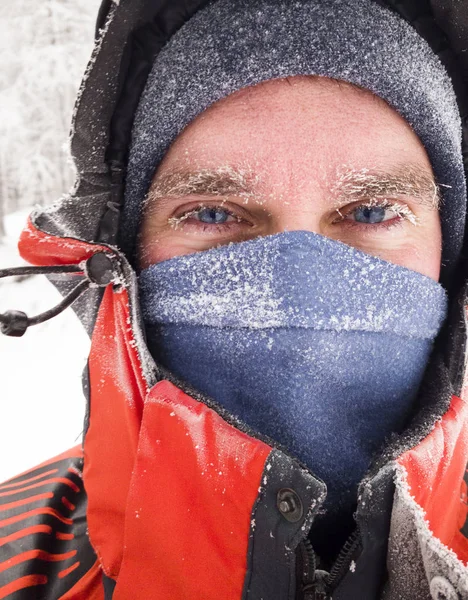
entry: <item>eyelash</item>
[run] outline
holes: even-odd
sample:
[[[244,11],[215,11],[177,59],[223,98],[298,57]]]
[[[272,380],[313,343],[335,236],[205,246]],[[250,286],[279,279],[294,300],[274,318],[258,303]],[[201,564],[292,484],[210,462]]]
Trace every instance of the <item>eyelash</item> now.
[[[339,209],[335,209],[339,213],[339,218],[334,220],[332,224],[340,224],[348,228],[360,228],[370,233],[374,231],[385,229],[386,230],[402,225],[405,220],[417,226],[418,222],[417,217],[407,205],[398,201],[392,202],[385,200],[380,201],[376,200],[372,201],[351,204],[344,212]],[[393,210],[396,217],[377,223],[362,223],[345,218],[361,208],[371,208],[378,207],[387,210]]]
[[[402,225],[405,220],[417,225],[417,218],[411,210],[406,204],[399,202],[391,202],[387,200],[380,201],[376,200],[366,202],[354,203],[343,209],[335,209],[340,217],[331,222],[334,225],[340,225],[349,229],[360,229],[366,232],[370,233],[384,230],[388,230]],[[218,233],[224,233],[230,229],[244,225],[252,226],[253,224],[227,207],[225,202],[213,204],[199,204],[181,213],[170,218],[168,221],[171,226],[176,229],[180,226],[185,227],[195,227],[199,232]],[[396,213],[396,217],[379,223],[363,223],[345,218],[360,208],[370,208],[372,207],[379,207],[386,210],[393,209]],[[190,223],[189,218],[205,209],[221,209],[227,214],[235,219],[235,222],[212,224],[195,221],[195,223]]]
[[[234,226],[238,226],[242,223],[252,226],[252,224],[245,219],[236,214],[234,211],[227,208],[225,202],[214,204],[200,204],[181,213],[181,214],[171,217],[168,221],[171,226],[176,229],[182,224],[183,227],[195,227],[203,232],[209,231],[211,233],[223,233],[230,229]],[[205,209],[221,209],[230,216],[234,218],[235,222],[212,224],[196,221],[196,225],[189,222],[190,217],[200,212]]]

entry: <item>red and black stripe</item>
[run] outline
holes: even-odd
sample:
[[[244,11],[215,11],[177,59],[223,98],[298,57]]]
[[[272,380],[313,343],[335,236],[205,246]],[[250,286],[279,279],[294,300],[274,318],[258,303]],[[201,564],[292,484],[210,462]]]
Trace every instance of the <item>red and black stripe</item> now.
[[[75,449],[0,485],[0,599],[23,600],[42,597],[47,592],[47,598],[59,598],[75,585],[91,568],[97,559],[87,537],[86,510],[87,501],[81,476],[82,460],[80,449]]]

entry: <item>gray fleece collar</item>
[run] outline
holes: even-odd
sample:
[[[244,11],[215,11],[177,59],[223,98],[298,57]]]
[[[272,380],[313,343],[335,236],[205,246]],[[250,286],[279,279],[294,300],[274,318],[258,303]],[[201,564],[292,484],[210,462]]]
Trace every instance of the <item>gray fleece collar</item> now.
[[[271,79],[299,75],[318,75],[343,80],[370,90],[393,106],[413,128],[426,148],[437,180],[443,185],[441,214],[443,238],[443,267],[453,267],[460,253],[463,237],[466,206],[466,188],[461,147],[461,122],[452,85],[445,70],[426,42],[405,21],[369,0],[217,0],[191,18],[172,38],[157,57],[139,104],[134,123],[121,230],[121,245],[128,254],[133,254],[136,236],[141,217],[143,202],[155,170],[177,135],[196,117],[212,104],[240,89]]]

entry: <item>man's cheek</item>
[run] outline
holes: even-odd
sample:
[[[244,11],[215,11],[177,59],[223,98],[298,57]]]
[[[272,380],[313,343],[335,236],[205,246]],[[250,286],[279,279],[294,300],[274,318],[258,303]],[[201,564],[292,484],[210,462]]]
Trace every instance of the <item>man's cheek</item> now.
[[[141,270],[151,265],[185,253],[183,244],[178,243],[173,241],[170,236],[160,235],[150,235],[142,236],[139,254],[139,265]]]
[[[413,227],[405,242],[398,244],[392,249],[388,251],[389,256],[386,260],[418,272],[436,281],[439,281],[441,266],[442,244],[442,240],[439,220],[437,217],[437,222],[426,226]]]
[[[387,231],[383,230],[374,233],[358,235],[351,237],[340,237],[339,241],[378,258],[418,272],[436,281],[439,279],[441,264],[442,242],[440,222],[437,214],[422,218],[417,225],[407,222]]]
[[[406,239],[399,243],[387,244],[378,249],[362,249],[365,251],[386,261],[420,273],[436,281],[439,281],[441,262],[441,247],[437,240],[428,240],[414,239],[410,240]]]
[[[153,264],[176,257],[208,249],[206,241],[202,239],[192,238],[183,233],[171,229],[166,231],[158,231],[151,229],[142,232],[140,237],[139,252],[139,266],[141,270]]]

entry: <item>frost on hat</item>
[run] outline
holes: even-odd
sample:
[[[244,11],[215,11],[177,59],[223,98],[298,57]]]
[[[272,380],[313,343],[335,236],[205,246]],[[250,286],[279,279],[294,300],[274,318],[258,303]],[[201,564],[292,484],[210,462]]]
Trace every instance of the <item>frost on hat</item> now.
[[[133,128],[120,242],[127,254],[132,255],[145,197],[155,170],[174,140],[188,124],[213,103],[243,88],[271,79],[302,75],[316,75],[339,79],[370,90],[396,109],[412,127],[426,148],[438,183],[443,184],[441,213],[443,240],[443,267],[452,267],[456,261],[462,245],[466,206],[466,188],[461,147],[461,122],[454,92],[446,71],[428,45],[410,25],[394,14],[370,0],[234,0],[218,0],[196,14],[172,38],[157,57],[139,104]]]

